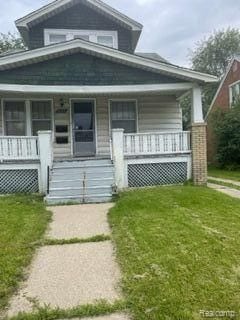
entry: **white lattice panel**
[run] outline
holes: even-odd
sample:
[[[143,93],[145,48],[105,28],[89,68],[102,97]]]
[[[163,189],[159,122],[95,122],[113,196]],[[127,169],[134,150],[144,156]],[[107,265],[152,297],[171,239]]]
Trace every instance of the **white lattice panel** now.
[[[166,185],[182,183],[187,180],[187,166],[188,166],[187,162],[170,162],[168,163],[148,163],[128,164],[128,183],[129,187],[140,187],[160,185]]]
[[[19,193],[35,193],[39,191],[38,176],[38,170],[36,169],[21,169],[17,170],[0,170],[0,194]]]

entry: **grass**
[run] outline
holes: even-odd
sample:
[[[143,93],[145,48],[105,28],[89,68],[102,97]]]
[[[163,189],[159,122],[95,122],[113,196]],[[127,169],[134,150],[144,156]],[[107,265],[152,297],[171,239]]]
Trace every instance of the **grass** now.
[[[62,245],[71,244],[75,244],[79,243],[80,244],[92,242],[101,242],[111,240],[111,237],[108,235],[98,235],[88,238],[83,238],[85,239],[80,238],[64,239],[49,239],[47,238],[42,240],[39,244],[43,246],[48,245]]]
[[[8,196],[0,197],[0,314],[7,304],[8,299],[12,293],[16,290],[19,282],[23,276],[24,269],[30,262],[36,246],[36,242],[40,240],[43,235],[51,216],[46,210],[41,197],[40,196],[26,195],[15,195],[13,196]]]
[[[212,177],[219,178],[228,179],[240,182],[240,170],[231,170],[221,169],[211,166],[209,166],[208,169],[208,175]]]
[[[37,312],[29,313],[21,313],[16,316],[11,318],[11,320],[45,320],[66,319],[70,319],[78,317],[79,318],[92,317],[111,314],[115,312],[122,311],[126,310],[126,305],[124,301],[119,300],[112,304],[111,304],[106,301],[100,301],[93,305],[89,304],[90,305],[83,305],[75,307],[71,309],[61,310],[63,309],[52,309],[48,307],[40,308],[35,311]]]
[[[180,186],[178,187],[164,187],[133,191],[121,194],[116,206],[110,212],[109,217],[113,230],[113,236],[117,246],[117,255],[123,274],[123,288],[128,306],[135,320],[201,320],[200,310],[231,310],[240,313],[240,200],[231,198],[206,187]]]

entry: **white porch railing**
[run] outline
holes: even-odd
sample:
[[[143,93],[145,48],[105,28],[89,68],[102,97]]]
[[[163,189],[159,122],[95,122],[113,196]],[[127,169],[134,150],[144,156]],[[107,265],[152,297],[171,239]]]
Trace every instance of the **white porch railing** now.
[[[163,133],[146,133],[128,134],[124,134],[123,141],[123,151],[125,156],[138,155],[155,155],[168,154],[189,153],[191,150],[190,136],[190,132],[184,131],[185,132]]]
[[[4,137],[0,137],[0,161],[17,160],[35,160],[39,159],[38,138],[39,137],[32,137],[26,136],[22,137],[14,136],[13,137],[9,136],[2,136]]]
[[[39,160],[39,188],[42,193],[46,193],[48,185],[48,171],[52,166],[53,158],[52,145],[53,147],[52,131],[39,131],[37,137],[27,136],[22,137],[16,136],[4,136],[0,137],[0,169],[4,170],[7,166],[11,165],[11,170],[15,170],[16,166],[19,170],[19,166],[23,167],[23,170],[25,165],[24,161],[29,161],[30,164],[35,160]],[[12,164],[6,163],[9,161],[15,162]]]

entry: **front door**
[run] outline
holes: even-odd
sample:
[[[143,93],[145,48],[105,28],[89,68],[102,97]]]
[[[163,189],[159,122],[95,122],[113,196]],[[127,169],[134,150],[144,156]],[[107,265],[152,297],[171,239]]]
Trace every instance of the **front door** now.
[[[73,150],[74,156],[91,156],[95,155],[96,150],[95,133],[95,122],[94,105],[94,101],[90,100],[79,100],[72,102],[72,117],[73,129],[72,127],[73,133]]]

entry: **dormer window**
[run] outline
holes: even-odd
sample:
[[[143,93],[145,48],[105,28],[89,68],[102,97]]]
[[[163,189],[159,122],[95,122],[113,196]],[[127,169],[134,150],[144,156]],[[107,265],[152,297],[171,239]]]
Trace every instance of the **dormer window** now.
[[[100,44],[106,46],[118,49],[118,35],[117,31],[113,31],[93,30],[79,30],[59,29],[45,29],[44,32],[44,39],[45,45],[49,45],[62,42],[69,41],[75,39],[81,39],[92,42]]]

